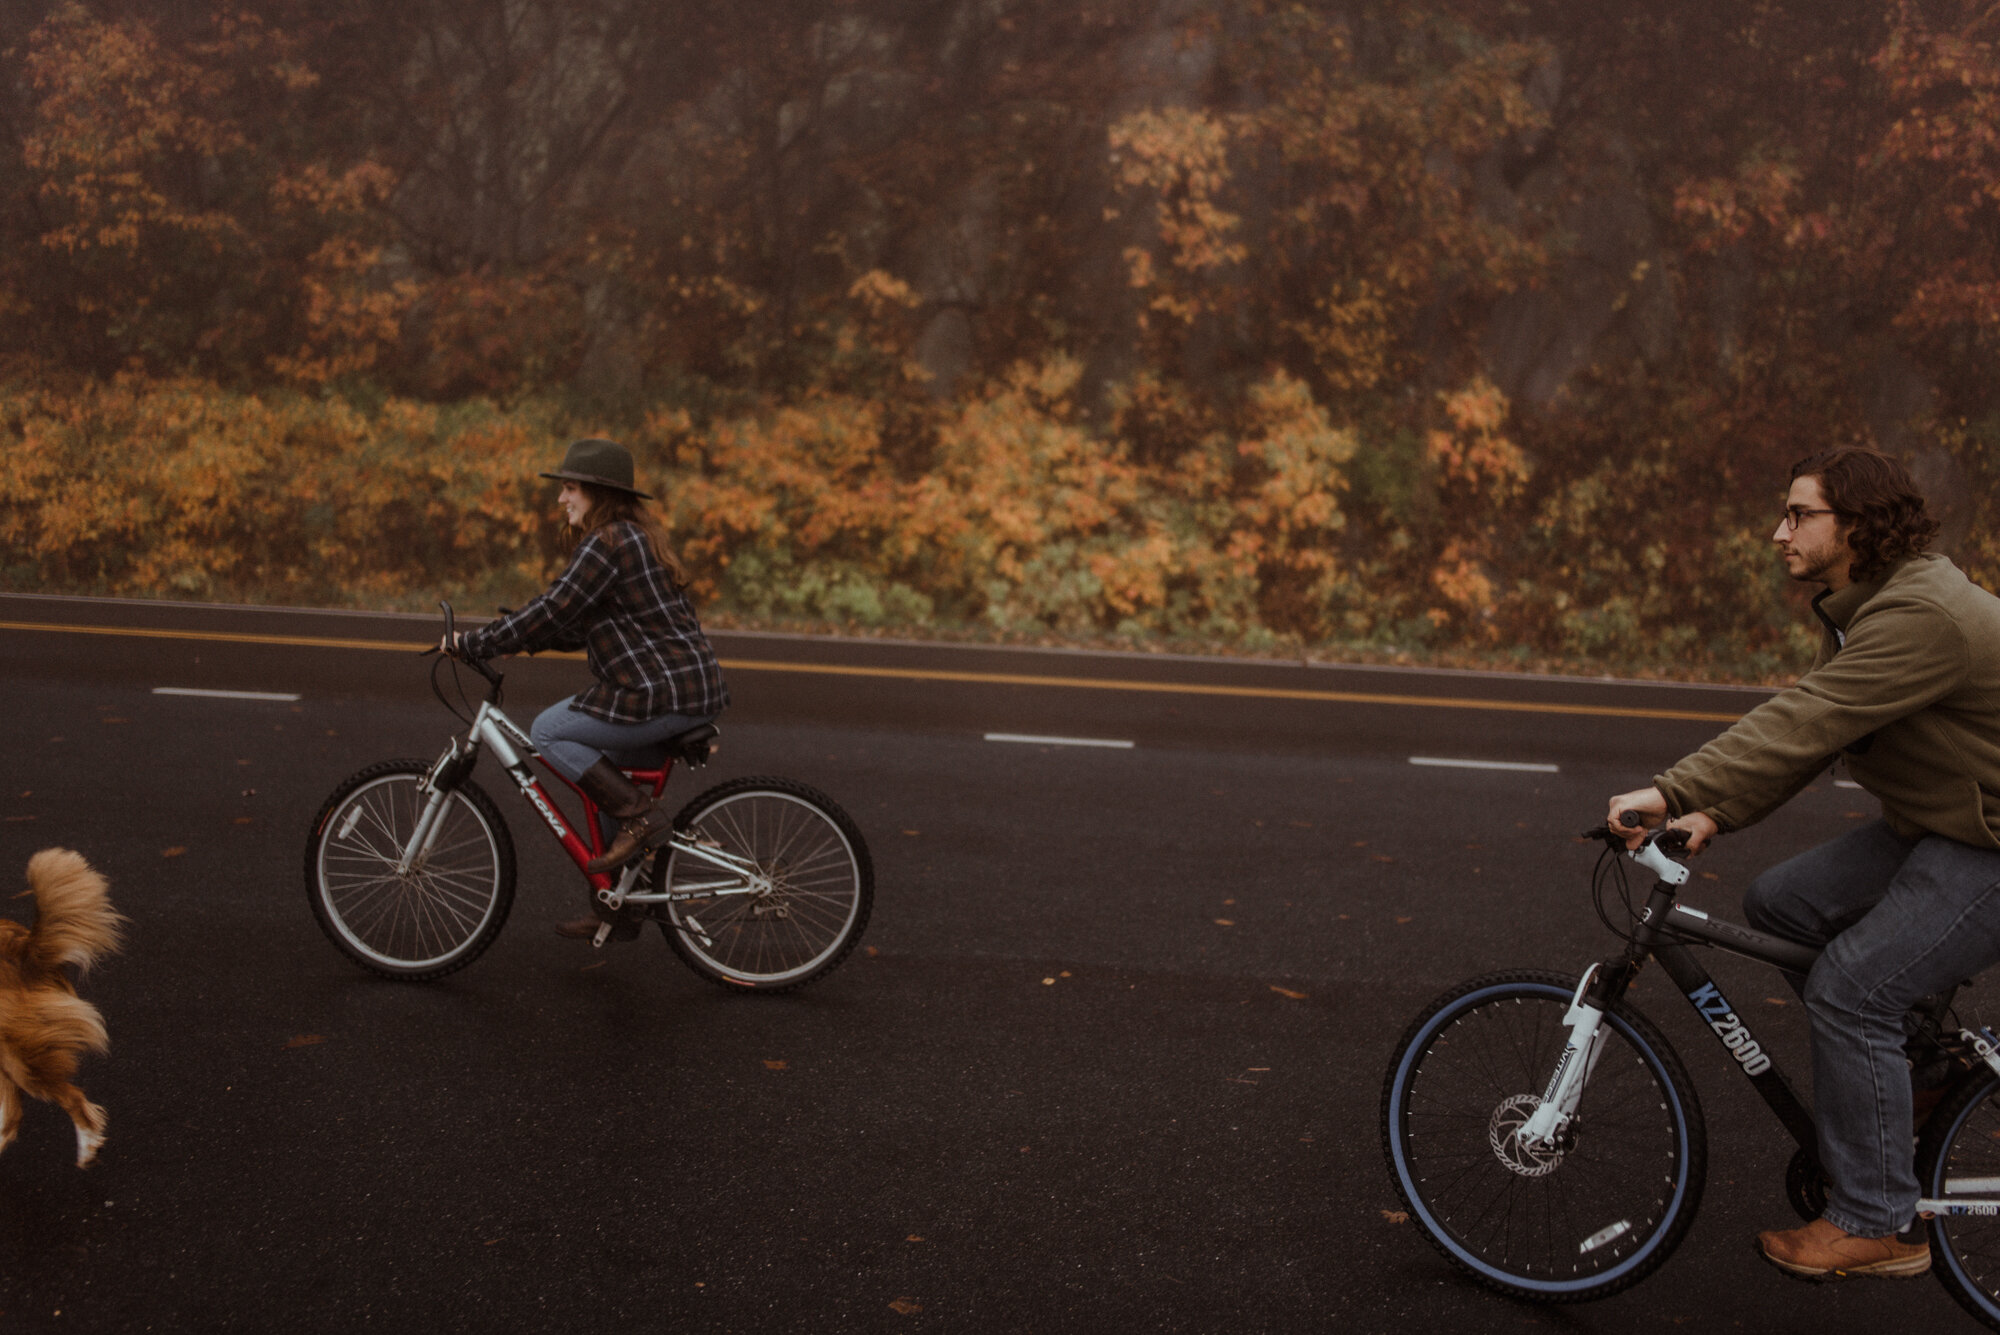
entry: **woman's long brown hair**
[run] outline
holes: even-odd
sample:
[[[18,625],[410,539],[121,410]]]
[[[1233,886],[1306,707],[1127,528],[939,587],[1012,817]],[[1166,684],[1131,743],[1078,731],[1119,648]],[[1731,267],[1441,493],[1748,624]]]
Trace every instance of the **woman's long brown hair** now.
[[[654,557],[666,571],[675,591],[684,589],[689,579],[686,570],[674,552],[667,546],[661,526],[644,501],[630,493],[585,482],[577,482],[590,503],[580,528],[563,527],[560,542],[565,553],[572,552],[585,536],[611,523],[628,522],[638,528]]]

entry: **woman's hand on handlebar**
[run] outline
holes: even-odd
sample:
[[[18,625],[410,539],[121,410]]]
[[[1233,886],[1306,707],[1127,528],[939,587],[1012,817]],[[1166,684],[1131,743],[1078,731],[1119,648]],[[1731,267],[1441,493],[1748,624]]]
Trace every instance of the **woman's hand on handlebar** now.
[[[1648,788],[1614,796],[1609,800],[1606,827],[1624,840],[1627,849],[1637,849],[1647,831],[1664,823],[1667,828],[1683,830],[1688,834],[1687,853],[1699,853],[1720,831],[1719,825],[1704,813],[1697,812],[1667,821],[1668,806],[1665,796],[1656,788]]]

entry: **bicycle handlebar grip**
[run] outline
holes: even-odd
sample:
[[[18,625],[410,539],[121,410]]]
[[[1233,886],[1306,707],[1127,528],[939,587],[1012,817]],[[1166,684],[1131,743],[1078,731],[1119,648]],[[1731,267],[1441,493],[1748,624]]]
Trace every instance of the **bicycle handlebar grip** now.
[[[1685,852],[1690,836],[1690,831],[1676,828],[1667,830],[1660,834],[1655,842],[1657,847],[1668,856],[1677,856]]]
[[[1624,828],[1633,829],[1641,827],[1643,823],[1643,814],[1635,810],[1626,810],[1619,813],[1619,822]]]

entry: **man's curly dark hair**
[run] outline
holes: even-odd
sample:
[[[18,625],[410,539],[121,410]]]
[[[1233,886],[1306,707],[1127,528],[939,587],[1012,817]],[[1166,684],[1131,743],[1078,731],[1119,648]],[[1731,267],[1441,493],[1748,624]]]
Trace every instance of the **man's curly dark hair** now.
[[[1847,542],[1854,555],[1849,574],[1856,582],[1873,580],[1895,563],[1924,551],[1940,526],[1927,512],[1926,503],[1903,464],[1893,457],[1869,448],[1844,446],[1823,450],[1796,463],[1790,477],[1816,476],[1827,506],[1851,526]]]

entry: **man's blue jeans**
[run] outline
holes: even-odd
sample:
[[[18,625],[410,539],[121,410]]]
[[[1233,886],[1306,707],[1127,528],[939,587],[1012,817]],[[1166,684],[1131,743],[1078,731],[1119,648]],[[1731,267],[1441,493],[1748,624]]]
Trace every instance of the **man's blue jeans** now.
[[[1936,836],[1907,841],[1880,819],[1766,871],[1753,882],[1743,904],[1751,926],[1790,939],[1826,948],[1804,981],[1803,996],[1810,1016],[1819,1154],[1830,1184],[1826,1219],[1852,1236],[1877,1237],[1900,1231],[1911,1223],[1919,1193],[1913,1165],[1911,1085],[1902,1017],[1917,1000],[1970,979],[2000,959],[2000,853]]]

